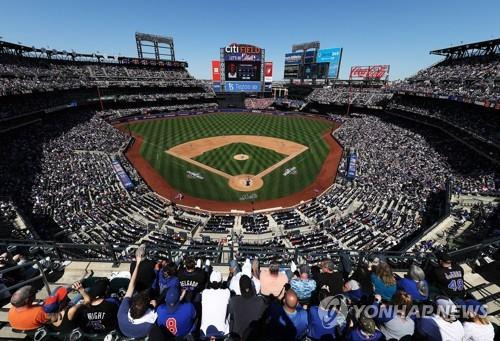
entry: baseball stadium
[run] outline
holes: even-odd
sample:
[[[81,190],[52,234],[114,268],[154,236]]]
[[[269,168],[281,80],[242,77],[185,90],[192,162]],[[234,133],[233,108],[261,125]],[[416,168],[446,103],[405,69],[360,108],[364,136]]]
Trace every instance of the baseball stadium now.
[[[499,3],[487,0],[488,10],[477,5],[439,2],[358,4],[319,2],[300,5],[319,10],[311,17],[292,3],[264,2],[241,3],[172,1],[152,5],[99,2],[39,2],[3,3],[0,17],[0,109],[0,340],[220,341],[495,341],[500,335],[500,43],[498,28]]]

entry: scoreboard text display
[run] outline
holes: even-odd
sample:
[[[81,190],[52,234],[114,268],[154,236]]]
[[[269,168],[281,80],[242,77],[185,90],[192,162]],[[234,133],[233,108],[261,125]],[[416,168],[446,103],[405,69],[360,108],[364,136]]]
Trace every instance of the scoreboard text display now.
[[[233,43],[221,49],[221,72],[223,89],[228,92],[258,92],[264,90],[264,72],[263,68],[265,63],[264,50],[256,46],[245,44],[239,44]]]

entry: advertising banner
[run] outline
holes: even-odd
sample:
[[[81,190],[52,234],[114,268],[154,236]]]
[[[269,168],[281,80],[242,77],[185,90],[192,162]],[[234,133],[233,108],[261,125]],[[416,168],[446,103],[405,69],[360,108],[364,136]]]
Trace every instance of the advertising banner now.
[[[115,160],[112,161],[112,166],[115,172],[123,186],[128,190],[132,189],[134,186],[130,178],[123,168],[119,161]]]
[[[272,82],[273,70],[273,63],[271,62],[265,62],[265,71],[264,75],[265,79],[265,82],[268,83]]]
[[[225,91],[228,92],[257,92],[261,91],[261,83],[259,82],[242,82],[230,81],[226,81],[224,85]]]
[[[342,48],[331,48],[327,49],[322,49],[317,51],[316,62],[319,63],[327,62],[332,63],[337,63],[337,65],[340,61],[341,56]]]
[[[221,81],[220,72],[220,61],[216,60],[212,60],[212,81],[215,82],[219,82]]]
[[[302,62],[302,60],[303,52],[297,52],[293,53],[289,53],[285,54],[285,65],[301,64]]]
[[[330,48],[318,50],[316,58],[316,63],[329,63],[328,78],[337,78],[338,76],[341,59],[342,53],[342,48]]]
[[[213,82],[212,85],[213,90],[216,92],[220,92],[221,90],[221,86],[220,82]]]
[[[259,54],[236,53],[235,53],[228,53],[224,54],[224,60],[229,61],[261,61],[261,55]]]
[[[387,77],[389,73],[390,65],[374,65],[372,66],[355,66],[351,67],[350,78],[377,79],[381,79]]]

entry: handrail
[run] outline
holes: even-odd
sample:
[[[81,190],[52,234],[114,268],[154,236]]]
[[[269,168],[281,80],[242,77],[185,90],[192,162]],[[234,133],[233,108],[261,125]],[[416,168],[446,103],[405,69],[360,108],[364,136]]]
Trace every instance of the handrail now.
[[[197,245],[167,245],[163,246],[153,245],[148,246],[148,251],[161,257],[165,255],[170,258],[176,258],[185,255],[190,255],[201,258],[212,258],[214,264],[224,265],[234,258],[233,253],[239,260],[248,257],[258,257],[264,264],[273,260],[280,260],[284,262],[295,261],[306,261],[310,259],[337,258],[346,255],[353,259],[361,259],[373,256],[382,256],[395,263],[406,262],[435,260],[436,256],[433,252],[405,251],[388,251],[335,249],[303,250],[299,248],[292,248],[282,247],[276,250],[269,247],[258,248],[263,244],[245,245],[236,244],[223,245],[202,243]],[[20,240],[10,239],[0,241],[0,246],[11,245],[21,247],[38,247],[54,254],[54,259],[81,261],[112,262],[116,264],[133,260],[133,250],[139,246],[138,244],[77,244],[38,240]],[[496,237],[468,247],[450,252],[452,259],[461,260],[471,259],[490,246],[500,246],[500,237]],[[20,266],[25,266],[33,263],[27,263]],[[1,274],[7,270],[1,270]]]
[[[51,292],[48,281],[45,275],[43,268],[37,260],[33,261],[24,263],[23,264],[14,266],[4,270],[0,270],[0,275],[22,268],[26,268],[29,266],[36,265],[37,269],[39,270],[40,274],[36,276],[26,280],[22,281],[11,286],[6,288],[0,289],[0,294],[6,291],[10,291],[24,286],[37,281],[42,280],[44,286],[49,296]]]

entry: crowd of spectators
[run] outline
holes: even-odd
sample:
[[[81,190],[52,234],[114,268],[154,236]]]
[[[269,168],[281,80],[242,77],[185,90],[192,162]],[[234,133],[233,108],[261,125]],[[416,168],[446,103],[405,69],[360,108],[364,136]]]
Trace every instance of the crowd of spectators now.
[[[392,89],[398,91],[404,91],[429,94],[437,96],[453,96],[482,102],[486,100],[492,102],[500,102],[500,89],[498,81],[500,70],[500,56],[498,54],[486,56],[446,60],[438,64],[419,71],[416,75],[393,85]]]
[[[123,65],[99,64],[90,64],[82,62],[75,62],[28,58],[24,57],[14,57],[3,55],[0,59],[0,96],[73,89],[120,87],[188,87],[203,86],[199,81],[195,79],[184,69],[173,69]]]
[[[274,98],[245,98],[245,108],[251,110],[262,110],[270,108],[273,104],[274,102]]]
[[[229,263],[229,274],[226,278],[207,261],[203,266],[202,261],[189,256],[179,260],[149,258],[146,248],[143,244],[136,251],[129,273],[114,278],[88,276],[68,287],[58,286],[41,303],[35,300],[36,290],[31,286],[24,286],[12,293],[8,319],[12,328],[30,333],[41,328],[48,334],[60,337],[98,339],[110,334],[115,338],[130,338],[156,340],[284,340],[440,340],[443,336],[450,341],[476,340],[493,341],[495,336],[494,325],[489,321],[487,307],[468,295],[464,286],[464,270],[445,253],[439,255],[438,261],[422,268],[416,263],[410,264],[407,275],[396,275],[385,259],[379,257],[361,258],[354,268],[349,268],[328,258],[298,265],[273,263],[261,270],[258,259],[247,259],[240,263],[234,260]]]
[[[292,99],[284,98],[276,98],[274,103],[276,107],[287,109],[297,110],[301,108],[305,103],[305,101],[303,100]]]
[[[113,241],[119,243],[133,243],[148,234],[148,222],[156,223],[162,218],[166,217],[166,202],[152,193],[137,173],[120,152],[129,142],[130,137],[116,129],[92,113],[84,112],[66,113],[54,118],[2,137],[3,148],[0,153],[3,160],[0,166],[2,181],[1,195],[8,197],[29,217],[41,238],[54,239],[79,243],[105,244]],[[118,179],[111,164],[114,160],[120,162],[127,171],[133,182],[133,189],[126,190]],[[87,250],[88,257],[97,257],[93,250]]]
[[[380,106],[392,98],[392,93],[386,90],[380,89],[347,88],[343,87],[324,87],[315,89],[307,96],[306,100],[310,103],[344,105],[349,104],[362,107],[373,107]]]
[[[477,138],[494,143],[499,144],[500,140],[500,120],[496,112],[484,110],[482,107],[468,106],[459,103],[439,101],[420,97],[401,96],[394,99],[388,106],[389,109],[410,112],[421,115],[437,118],[460,129],[463,129]]]
[[[431,130],[417,129],[418,125],[407,123],[405,127],[401,122],[387,116],[356,115],[345,120],[341,127],[334,133],[337,139],[347,148],[354,150],[357,156],[355,181],[344,181],[347,171],[347,154],[341,161],[339,168],[339,176],[333,188],[317,201],[324,207],[335,208],[333,212],[327,213],[323,210],[319,234],[333,237],[335,242],[342,248],[385,249],[394,248],[423,227],[436,220],[439,214],[435,209],[444,203],[442,194],[446,188],[447,181],[451,182],[450,186],[452,193],[498,194],[499,189],[496,180],[496,169],[494,165],[483,160],[472,151],[465,149],[458,153],[451,152],[456,147],[453,142],[443,138],[436,132]],[[311,243],[320,245],[325,242],[313,243],[317,237],[305,235],[300,237]],[[347,212],[341,219],[334,213],[337,209],[341,212]]]
[[[215,111],[218,107],[217,103],[191,103],[189,104],[181,104],[163,105],[159,106],[155,105],[151,105],[133,108],[114,109],[110,109],[97,112],[97,115],[108,120],[111,120],[127,116],[138,115],[149,115],[157,113],[172,112],[176,112],[193,111],[194,114],[200,111]]]
[[[131,103],[142,102],[161,110],[178,110],[208,106],[212,108],[215,94],[212,88],[203,82],[195,79],[183,68],[117,64],[24,57],[0,53],[0,120],[26,114],[47,110],[51,112],[62,107],[73,105],[94,105],[98,103],[110,103],[114,108],[116,103],[122,103],[129,107]]]

